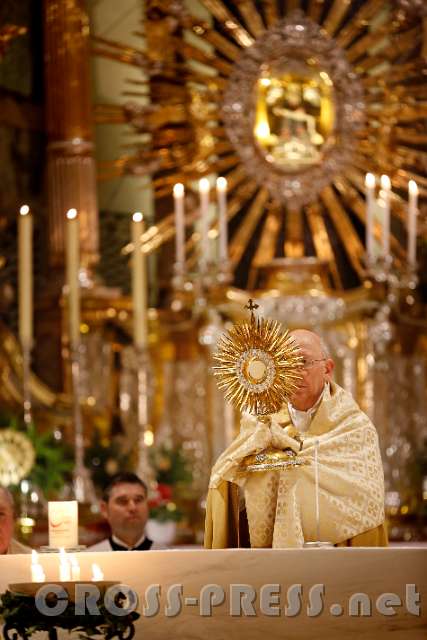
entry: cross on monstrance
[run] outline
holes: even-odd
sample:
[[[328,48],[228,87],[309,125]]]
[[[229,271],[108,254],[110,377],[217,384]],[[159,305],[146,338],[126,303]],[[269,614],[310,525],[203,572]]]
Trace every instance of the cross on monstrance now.
[[[244,308],[249,310],[251,313],[251,318],[254,318],[254,310],[259,308],[259,305],[255,303],[251,298],[250,300],[249,298],[248,303]]]

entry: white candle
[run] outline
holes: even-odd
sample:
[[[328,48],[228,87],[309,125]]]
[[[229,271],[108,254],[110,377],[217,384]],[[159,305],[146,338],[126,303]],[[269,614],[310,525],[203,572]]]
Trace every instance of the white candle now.
[[[66,230],[66,279],[68,287],[68,298],[69,330],[71,347],[76,349],[80,340],[80,289],[79,274],[80,262],[79,239],[79,221],[76,209],[69,209],[66,215],[67,219]]]
[[[71,569],[71,579],[74,581],[79,581],[81,577],[81,572],[80,567],[76,558],[74,554],[70,555]]]
[[[34,549],[32,552],[31,576],[32,582],[40,583],[45,581],[45,574],[43,568],[38,561],[38,554]]]
[[[102,571],[98,565],[94,563],[93,565],[92,563],[92,581],[101,581],[104,579],[104,575]]]
[[[209,252],[209,216],[210,186],[208,178],[202,178],[199,182],[200,206],[200,234],[201,236],[200,245],[199,264],[201,272],[206,271]]]
[[[380,180],[381,188],[381,194],[383,202],[383,223],[382,232],[383,254],[384,257],[388,257],[390,254],[390,206],[391,184],[389,177],[386,175],[382,175]]]
[[[64,548],[61,547],[59,557],[60,562],[59,565],[59,580],[63,582],[67,582],[71,580],[71,565],[68,557],[66,553]]]
[[[62,582],[67,582],[71,581],[71,566],[69,562],[61,562],[59,566],[59,580]]]
[[[175,222],[175,248],[176,254],[175,256],[176,268],[179,273],[184,273],[185,257],[185,225],[184,202],[184,186],[180,183],[175,184],[173,189]]]
[[[148,340],[147,296],[146,263],[146,259],[145,255],[141,250],[141,236],[144,232],[144,222],[142,213],[137,212],[132,215],[131,231],[133,247],[132,268],[132,289],[133,311],[133,331],[134,345],[139,349],[143,349],[147,346]]]
[[[49,539],[49,546],[55,548],[72,548],[78,546],[78,505],[77,501],[58,501],[58,502],[48,502]]]
[[[33,237],[33,225],[32,216],[28,205],[24,205],[20,208],[18,224],[18,279],[19,301],[19,333],[21,344],[30,348],[33,340]]]
[[[374,221],[375,182],[376,184],[375,176],[371,173],[367,173],[365,179],[366,209],[366,226],[365,230],[366,236],[366,245],[367,263],[371,265],[374,255],[374,239],[373,235]]]
[[[416,252],[417,230],[418,193],[418,188],[416,183],[414,180],[410,180],[408,186],[409,195],[408,210],[408,225],[407,229],[408,233],[408,244],[407,249],[408,261],[408,265],[410,268],[414,268],[416,264]]]
[[[223,177],[219,177],[216,182],[217,191],[218,211],[219,242],[219,259],[220,265],[228,261],[228,237],[227,214],[227,180]]]

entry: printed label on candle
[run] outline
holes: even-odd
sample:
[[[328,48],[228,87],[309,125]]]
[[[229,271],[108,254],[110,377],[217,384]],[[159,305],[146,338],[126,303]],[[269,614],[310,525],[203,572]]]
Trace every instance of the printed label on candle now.
[[[62,502],[48,502],[49,533],[49,546],[58,548],[62,547],[67,548],[76,547],[78,544],[78,505],[77,501],[66,501]]]

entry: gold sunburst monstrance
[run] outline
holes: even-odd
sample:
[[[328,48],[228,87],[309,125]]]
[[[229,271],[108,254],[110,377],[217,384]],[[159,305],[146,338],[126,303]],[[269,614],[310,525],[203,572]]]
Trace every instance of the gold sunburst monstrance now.
[[[256,318],[253,311],[256,307],[250,299],[248,307],[251,312],[250,322],[234,325],[230,331],[221,337],[217,351],[214,356],[217,365],[213,367],[220,388],[225,390],[225,397],[241,410],[245,410],[256,415],[264,415],[275,413],[297,388],[301,377],[299,373],[302,361],[298,346],[288,331],[282,332],[282,327],[277,321],[261,318]]]

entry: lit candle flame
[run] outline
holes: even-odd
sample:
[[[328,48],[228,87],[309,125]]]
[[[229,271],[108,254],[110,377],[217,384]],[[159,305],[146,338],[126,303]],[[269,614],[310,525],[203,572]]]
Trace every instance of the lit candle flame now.
[[[418,188],[417,184],[414,180],[410,180],[408,184],[409,193],[412,195],[418,195]]]
[[[391,188],[391,184],[390,179],[387,175],[383,174],[382,176],[381,174],[380,184],[381,182],[381,188],[387,191],[389,191]]]
[[[72,220],[76,218],[77,218],[77,210],[74,208],[72,208],[68,210],[66,215],[67,219]]]
[[[216,185],[218,190],[221,191],[226,191],[227,189],[227,182],[226,178],[222,177],[218,177],[216,181]]]
[[[367,173],[365,177],[365,183],[366,187],[371,188],[372,188],[375,186],[376,180],[375,176],[371,173]]]
[[[210,184],[208,179],[207,178],[203,178],[199,180],[199,192],[202,193],[208,193],[210,189]]]
[[[173,188],[173,195],[176,197],[183,197],[184,193],[184,185],[180,183],[176,183]]]
[[[92,566],[92,581],[101,581],[104,579],[104,575],[102,571],[99,566],[95,563],[93,563]]]
[[[30,213],[30,209],[28,205],[24,204],[26,205],[22,205],[19,212],[22,216],[28,215]]]

